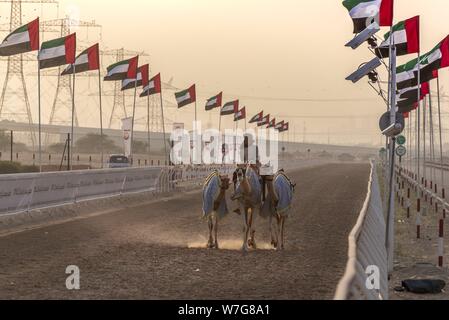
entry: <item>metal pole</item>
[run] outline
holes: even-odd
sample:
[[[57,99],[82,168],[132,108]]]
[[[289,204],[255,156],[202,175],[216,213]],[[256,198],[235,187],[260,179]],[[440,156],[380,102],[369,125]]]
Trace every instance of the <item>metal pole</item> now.
[[[388,254],[389,272],[392,272],[394,267],[394,248],[395,214],[395,195],[394,191],[395,165],[395,151],[396,137],[392,137],[390,140],[390,161],[389,198],[389,202],[387,220],[387,233],[386,246]],[[394,44],[390,46],[390,72],[391,76],[390,83],[390,122],[392,124],[396,123],[396,50]]]
[[[151,138],[150,121],[150,96],[148,93],[147,98],[147,131],[148,147],[148,151],[149,161],[151,157]]]
[[[100,113],[100,131],[101,139],[100,143],[101,155],[101,167],[103,170],[104,166],[104,141],[103,122],[103,118],[102,99],[102,95],[101,76],[101,72],[99,68],[98,72],[99,78],[99,93]]]
[[[13,130],[11,130],[10,133],[10,162],[13,162],[13,151],[14,135]]]
[[[417,129],[418,141],[418,146],[417,165],[417,179],[418,185],[421,185],[421,153],[421,99],[421,86],[420,63],[421,57],[419,52],[418,55],[418,86],[417,93],[418,115],[417,123],[418,127]],[[420,199],[420,191],[418,187],[418,199]]]
[[[38,58],[38,140],[39,148],[38,146],[39,156],[39,171],[42,172],[42,135],[41,114],[41,80],[40,63]]]
[[[67,171],[70,171],[71,169],[71,162],[72,164],[71,157],[72,152],[71,149],[71,135],[69,132],[67,135],[67,144],[66,142],[67,148]],[[63,156],[64,158],[64,153]]]
[[[164,147],[165,159],[166,163],[169,163],[168,158],[167,142],[166,135],[165,124],[165,120],[163,104],[162,88],[161,87],[160,98],[161,111],[162,121],[163,137],[164,143]]]
[[[437,85],[438,105],[438,110],[439,126],[439,130],[440,150],[440,160],[441,170],[440,168],[441,174],[441,185],[440,189],[443,190],[445,187],[444,175],[443,166],[443,143],[442,128],[441,109],[440,92],[439,77],[437,77]]]
[[[137,86],[137,79],[135,79],[134,97],[133,108],[132,124],[131,131],[131,147],[130,145],[131,153],[130,151],[132,162],[132,167],[134,164],[134,155],[133,151],[134,133],[134,127],[136,108],[136,104]]]
[[[70,171],[73,171],[73,164],[74,136],[74,128],[75,108],[75,94],[76,74],[76,67],[75,63],[72,65],[73,69],[73,83],[72,96],[72,100],[71,129],[71,137],[70,144],[71,142],[70,151],[71,149],[70,158]]]

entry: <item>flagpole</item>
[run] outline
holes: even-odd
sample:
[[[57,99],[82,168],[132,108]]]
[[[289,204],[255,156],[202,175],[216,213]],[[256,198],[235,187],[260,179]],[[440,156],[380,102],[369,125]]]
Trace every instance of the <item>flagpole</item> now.
[[[420,57],[420,52],[418,52],[418,76],[417,74],[418,80],[417,98],[418,112],[417,118],[418,124],[417,132],[418,136],[418,148],[417,165],[417,169],[418,185],[421,185],[421,158],[420,160],[421,154],[421,86],[420,63],[421,55]],[[420,193],[418,188],[418,201],[420,201]]]
[[[136,108],[136,103],[137,85],[137,73],[136,75],[134,93],[133,112],[132,120],[131,137],[131,144],[130,149],[131,147],[131,152],[132,165],[134,165],[134,155],[133,151],[134,133],[134,127]]]
[[[147,130],[148,148],[148,155],[150,159],[151,157],[151,138],[150,121],[150,96],[148,91],[147,100]]]
[[[73,171],[73,166],[74,140],[74,128],[75,108],[75,94],[76,74],[76,68],[75,64],[76,63],[72,64],[73,72],[73,79],[72,98],[72,115],[71,124],[71,139],[70,144],[71,148],[70,161],[70,171]]]
[[[104,142],[103,123],[103,118],[102,99],[102,95],[101,76],[101,71],[99,67],[98,71],[99,81],[99,94],[100,114],[100,137],[101,161],[101,167],[103,170],[104,166]]]
[[[234,144],[234,156],[235,164],[238,164],[237,159],[237,135],[238,125],[238,121],[235,121],[235,127]]]
[[[38,58],[38,135],[39,145],[38,149],[39,155],[38,154],[39,160],[39,170],[42,174],[42,135],[41,114],[41,76],[40,65],[39,56]]]
[[[437,86],[438,104],[438,108],[439,126],[439,130],[440,150],[440,160],[441,170],[440,168],[441,174],[441,188],[439,189],[443,190],[445,187],[444,175],[443,166],[443,144],[442,129],[441,110],[440,92],[439,77],[437,77]]]
[[[162,84],[161,86],[160,95],[160,104],[161,108],[162,124],[163,133],[164,147],[165,159],[166,165],[170,165],[169,161],[168,160],[168,156],[167,143],[165,127],[165,121],[163,103],[162,88]]]

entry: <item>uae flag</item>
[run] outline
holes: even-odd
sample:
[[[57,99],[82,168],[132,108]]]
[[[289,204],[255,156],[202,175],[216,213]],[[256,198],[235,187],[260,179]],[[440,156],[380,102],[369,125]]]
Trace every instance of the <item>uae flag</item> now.
[[[250,124],[253,123],[257,123],[261,121],[262,121],[264,112],[263,111],[253,117],[249,122]]]
[[[39,17],[37,19],[17,29],[6,37],[6,39],[0,45],[0,56],[10,56],[24,53],[39,50]]]
[[[272,119],[269,123],[267,127],[268,129],[271,128],[275,128],[276,126],[276,119],[274,119],[276,118]]]
[[[439,46],[430,52],[422,56],[419,64],[417,58],[405,64],[400,66],[396,69],[397,85],[397,89],[401,90],[418,85],[418,69],[420,69],[420,82],[422,83],[427,82],[438,77],[438,66],[442,65],[447,64],[447,58],[449,55],[447,52],[443,55],[443,51],[439,50]],[[441,59],[445,56],[444,60]]]
[[[180,92],[176,93],[175,94],[176,99],[178,106],[178,108],[181,108],[192,103],[196,101],[196,92],[195,85],[192,85],[190,88]]]
[[[234,120],[235,122],[240,121],[246,119],[246,107],[243,107],[243,108],[236,113],[235,112]]]
[[[260,127],[264,126],[269,125],[270,121],[270,115],[265,115],[267,116],[264,116],[260,122],[257,123],[258,127]]]
[[[143,97],[152,95],[156,94],[161,93],[161,87],[162,89],[161,82],[161,77],[160,73],[150,79],[147,85],[145,86],[144,84],[144,90],[140,95],[140,97]]]
[[[121,90],[124,91],[124,90],[133,89],[137,86],[137,87],[144,86],[148,85],[149,77],[149,64],[146,64],[138,68],[137,75],[137,79],[126,79],[122,81],[122,86]]]
[[[40,69],[44,69],[48,68],[57,67],[68,64],[72,64],[75,63],[76,51],[76,35],[75,33],[68,36],[61,38],[45,42],[42,45],[38,57]]]
[[[426,82],[421,85],[421,91],[419,101],[417,94],[418,86],[411,88],[406,89],[400,92],[397,99],[397,105],[401,113],[407,112],[416,109],[418,102],[424,99],[426,95],[430,94],[430,83]]]
[[[276,124],[274,128],[277,130],[281,130],[283,127],[285,123],[283,120],[282,122],[280,122],[277,124]]]
[[[392,27],[392,33],[389,32],[385,34],[384,40],[375,51],[377,56],[380,58],[385,58],[389,57],[389,49],[390,43],[394,43],[397,50],[395,55],[400,56],[420,52],[420,20],[419,16],[417,16],[401,22]]]
[[[205,109],[208,111],[212,110],[216,108],[221,107],[222,103],[222,92],[217,95],[211,98],[207,101]]]
[[[343,4],[349,12],[354,24],[354,33],[359,33],[366,29],[370,25],[376,21],[380,26],[392,26],[393,18],[394,0],[344,0]]]
[[[99,54],[99,44],[96,44],[82,52],[75,60],[75,69],[71,63],[62,73],[62,75],[67,75],[75,73],[80,73],[95,70],[99,70],[100,66],[99,61],[100,61]]]
[[[279,132],[284,132],[289,131],[289,123],[285,123],[281,129],[279,129]]]
[[[239,100],[234,100],[236,101],[229,102],[224,105],[221,110],[221,116],[232,115],[233,115],[238,112],[239,106]]]
[[[434,79],[434,75],[435,75],[434,71],[444,68],[449,67],[449,35],[444,40],[439,43],[430,53],[425,56],[425,60],[420,61],[422,65],[421,69],[421,73],[420,77],[421,83],[430,81],[430,80]],[[415,72],[415,77],[417,77],[417,69]]]
[[[115,63],[107,68],[107,74],[104,79],[104,81],[121,81],[127,79],[136,79],[137,75],[138,63],[138,55],[136,57]]]

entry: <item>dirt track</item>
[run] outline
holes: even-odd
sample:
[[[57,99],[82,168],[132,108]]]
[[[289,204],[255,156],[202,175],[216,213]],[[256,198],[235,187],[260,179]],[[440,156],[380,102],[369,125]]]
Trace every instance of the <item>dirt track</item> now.
[[[342,164],[302,170],[291,174],[292,179],[298,183],[293,214],[287,223],[287,239],[285,252],[277,252],[268,249],[268,223],[258,219],[257,238],[260,249],[244,255],[240,250],[243,219],[235,215],[230,216],[220,225],[221,251],[202,249],[206,246],[207,224],[200,220],[201,202],[199,194],[187,194],[174,200],[157,202],[153,204],[15,234],[0,238],[0,299],[332,299],[337,283],[344,271],[347,254],[347,236],[354,225],[366,194],[369,171],[369,165],[353,164]],[[65,287],[65,270],[68,265],[78,265],[81,271],[81,291],[68,291]]]

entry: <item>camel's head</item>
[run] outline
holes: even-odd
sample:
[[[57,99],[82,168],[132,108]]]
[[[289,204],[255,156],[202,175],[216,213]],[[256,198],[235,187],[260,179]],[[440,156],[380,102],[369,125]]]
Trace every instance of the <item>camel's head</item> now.
[[[244,168],[238,168],[236,172],[237,176],[237,180],[240,182],[242,182],[244,179],[246,175],[246,169]]]
[[[226,190],[228,190],[230,186],[230,181],[229,177],[225,176],[220,176],[221,185],[221,189]]]

